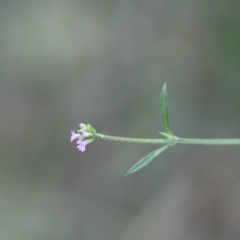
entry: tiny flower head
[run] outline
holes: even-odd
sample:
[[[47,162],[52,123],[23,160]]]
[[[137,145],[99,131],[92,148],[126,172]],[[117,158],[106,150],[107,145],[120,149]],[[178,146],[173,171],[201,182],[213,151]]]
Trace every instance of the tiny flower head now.
[[[79,133],[75,133],[75,131],[71,131],[71,135],[70,142],[74,141],[73,140],[81,138],[81,135]]]
[[[81,122],[78,126],[81,128],[78,130],[77,129],[77,134],[75,131],[71,131],[71,136],[70,140],[72,143],[72,141],[77,139],[77,148],[80,150],[78,151],[84,152],[86,148],[86,145],[94,141],[96,137],[97,132],[96,131],[92,126],[88,124],[86,125],[82,123]]]

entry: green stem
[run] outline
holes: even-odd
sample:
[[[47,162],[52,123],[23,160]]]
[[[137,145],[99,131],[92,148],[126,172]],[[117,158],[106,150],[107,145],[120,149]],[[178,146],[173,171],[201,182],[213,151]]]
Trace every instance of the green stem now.
[[[178,138],[176,137],[172,139],[150,139],[130,138],[120,137],[105,135],[101,134],[97,134],[96,137],[105,140],[115,141],[119,142],[132,143],[152,144],[174,144],[186,144],[205,145],[240,145],[240,139],[198,139],[182,138]]]

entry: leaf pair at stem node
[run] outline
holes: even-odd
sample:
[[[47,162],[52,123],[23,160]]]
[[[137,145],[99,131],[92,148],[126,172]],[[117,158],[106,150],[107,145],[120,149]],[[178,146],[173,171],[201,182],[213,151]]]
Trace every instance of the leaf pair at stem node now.
[[[166,82],[163,86],[161,94],[160,107],[163,123],[164,127],[166,132],[160,132],[161,135],[168,139],[174,140],[179,139],[171,132],[169,124],[168,105],[167,91],[166,84]],[[156,150],[152,152],[151,152],[140,160],[134,165],[132,166],[126,174],[125,176],[129,175],[141,169],[146,166],[151,162],[159,155],[164,151],[170,147],[174,145],[174,143],[170,143],[172,144],[167,144]]]

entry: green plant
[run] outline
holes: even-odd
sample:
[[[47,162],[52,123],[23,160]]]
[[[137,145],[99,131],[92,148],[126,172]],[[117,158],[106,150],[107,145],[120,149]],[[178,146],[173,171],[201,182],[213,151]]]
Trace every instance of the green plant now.
[[[111,136],[97,133],[97,132],[92,126],[88,124],[86,125],[82,123],[79,124],[79,128],[75,134],[75,131],[71,131],[71,137],[70,141],[77,140],[77,147],[79,151],[84,152],[87,144],[91,143],[96,139],[108,140],[113,141],[129,143],[155,144],[162,144],[164,145],[160,148],[151,152],[147,155],[141,159],[129,169],[125,176],[136,172],[146,166],[164,151],[169,148],[174,146],[176,144],[187,144],[210,145],[240,145],[240,139],[200,139],[180,138],[174,135],[171,130],[169,125],[168,104],[168,100],[167,93],[166,84],[162,87],[160,106],[163,123],[166,132],[159,132],[165,138],[155,139],[126,138],[124,137]]]

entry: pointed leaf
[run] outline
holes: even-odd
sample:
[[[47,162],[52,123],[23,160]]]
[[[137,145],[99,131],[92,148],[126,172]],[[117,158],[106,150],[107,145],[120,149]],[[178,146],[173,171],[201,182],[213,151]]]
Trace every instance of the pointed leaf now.
[[[137,162],[135,165],[133,165],[125,175],[126,176],[135,172],[139,170],[147,165],[155,158],[165,150],[171,146],[173,145],[168,144],[166,145],[165,145],[159,149],[156,150],[150,153]]]
[[[161,100],[160,105],[162,117],[163,122],[165,129],[168,134],[173,135],[171,131],[169,126],[168,109],[168,103],[167,94],[166,83],[165,83],[162,89],[161,96]]]

